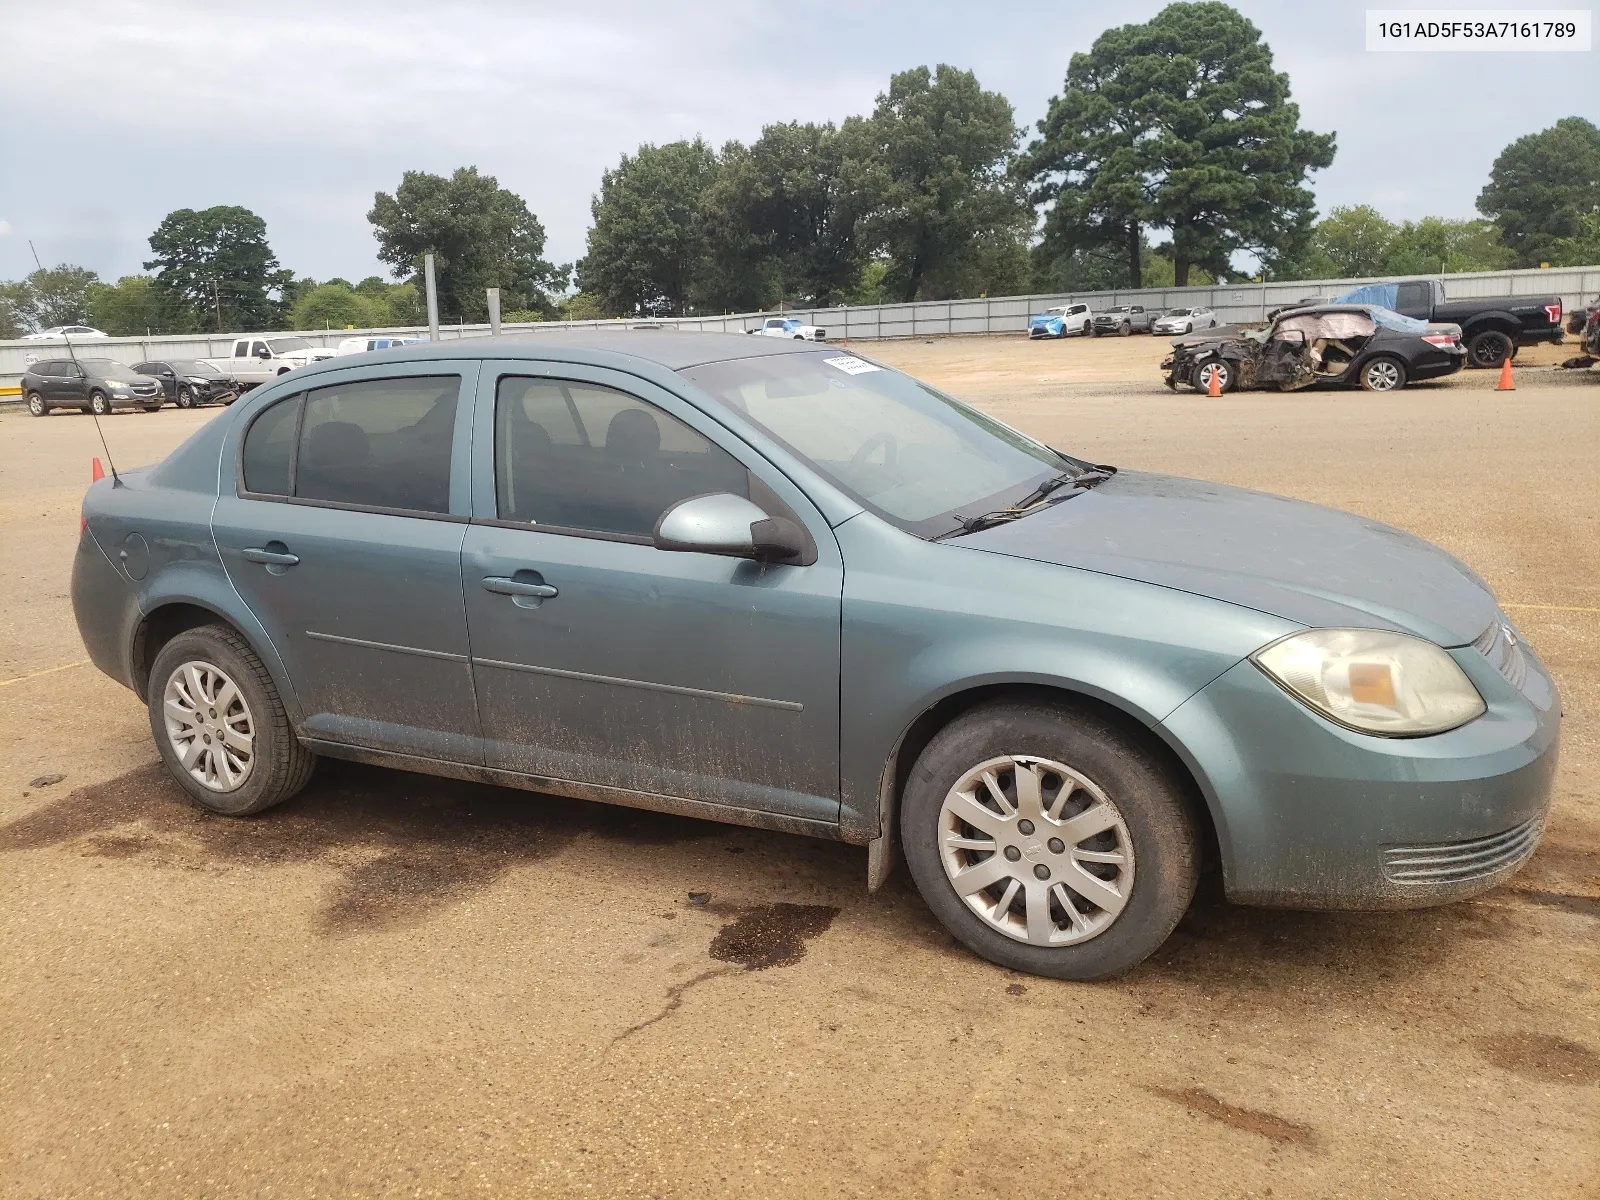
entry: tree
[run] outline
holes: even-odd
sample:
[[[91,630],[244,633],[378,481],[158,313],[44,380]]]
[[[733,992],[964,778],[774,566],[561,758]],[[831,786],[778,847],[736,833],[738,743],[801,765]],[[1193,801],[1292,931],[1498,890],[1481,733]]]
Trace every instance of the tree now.
[[[1575,116],[1559,119],[1553,127],[1521,138],[1506,147],[1494,161],[1489,182],[1479,195],[1477,208],[1498,226],[1504,243],[1514,251],[1517,266],[1534,267],[1553,258],[1558,240],[1578,237],[1583,215],[1600,207],[1600,128],[1584,118]]]
[[[1556,266],[1585,266],[1600,263],[1600,209],[1596,209],[1582,215],[1579,222],[1580,230],[1574,237],[1557,239],[1552,250],[1552,264]]]
[[[292,273],[282,270],[268,243],[265,222],[250,210],[237,206],[217,206],[205,210],[179,209],[168,214],[148,240],[154,257],[143,264],[146,270],[156,270],[155,287],[167,312],[184,314],[184,325],[190,329],[266,329],[278,326],[282,313],[277,294],[292,281]]]
[[[186,308],[173,313],[164,301],[154,279],[147,275],[122,276],[114,285],[97,282],[90,284],[86,292],[88,323],[114,336],[135,336],[187,332],[192,329]]]
[[[388,324],[388,310],[384,298],[359,293],[343,280],[323,283],[310,288],[295,303],[290,315],[290,323],[293,328],[303,330],[382,327]]]
[[[1028,216],[1020,185],[1008,175],[1018,136],[1010,103],[998,93],[983,91],[973,73],[941,64],[933,71],[920,67],[892,76],[888,90],[878,96],[872,117],[847,119],[842,129],[847,161],[841,172],[859,216],[858,233],[864,246],[889,258],[886,285],[896,299],[941,298],[959,294],[983,245],[1015,230]]]
[[[658,146],[646,144],[602,175],[600,192],[592,199],[593,224],[589,232],[586,255],[577,266],[578,288],[593,295],[606,312],[659,315],[684,314],[706,251],[701,197],[718,172],[717,156],[701,138]]]
[[[25,284],[18,282],[0,282],[0,340],[10,340],[21,338],[29,331],[21,312],[22,300],[25,293]]]
[[[845,178],[845,144],[833,124],[787,123],[768,125],[750,148],[729,142],[720,158],[718,171],[702,197],[706,252],[702,289],[707,307],[742,308],[768,307],[783,299],[827,307],[849,295],[860,274],[864,256],[856,235],[856,216]]]
[[[499,287],[503,307],[513,309],[554,309],[550,291],[564,288],[566,273],[543,259],[546,231],[522,199],[473,167],[462,167],[448,178],[420,171],[406,171],[393,196],[378,192],[368,216],[379,245],[379,258],[391,266],[395,275],[422,286],[424,254],[433,252],[441,317],[479,323],[487,320],[486,288]]]
[[[3,285],[5,290],[0,299],[0,323],[8,323],[23,331],[35,331],[61,325],[88,323],[88,290],[99,281],[97,274],[90,269],[60,263],[57,267],[37,269],[19,282]]]
[[[1331,165],[1336,137],[1302,130],[1285,74],[1274,72],[1271,52],[1252,23],[1223,2],[1171,4],[1146,24],[1125,26],[1104,32],[1088,53],[1072,57],[1063,94],[1053,102],[1023,162],[1036,202],[1054,204],[1046,219],[1046,238],[1056,237],[1061,251],[1119,242],[1127,248],[1128,280],[1138,279],[1142,225],[1167,229],[1176,286],[1185,286],[1196,263],[1218,278],[1229,273],[1234,252],[1251,251],[1272,269],[1301,252],[1310,231],[1315,201],[1304,184],[1309,171]]]
[[[1486,220],[1462,220],[1426,217],[1417,222],[1405,221],[1397,228],[1380,272],[1386,275],[1430,274],[1504,270],[1514,262],[1515,254],[1500,241],[1497,228]]]

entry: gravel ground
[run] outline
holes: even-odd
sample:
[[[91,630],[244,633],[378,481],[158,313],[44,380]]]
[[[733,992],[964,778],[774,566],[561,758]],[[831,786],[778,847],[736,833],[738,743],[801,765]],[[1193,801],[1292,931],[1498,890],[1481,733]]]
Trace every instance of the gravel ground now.
[[[331,763],[301,798],[257,820],[205,817],[162,779],[140,702],[84,664],[66,593],[79,499],[98,445],[87,417],[0,414],[0,981],[0,1193],[19,1196],[576,1194],[678,1197],[787,1194],[1167,1196],[1600,1196],[1600,375],[1553,372],[1559,350],[1524,351],[1512,394],[1480,372],[1393,395],[1170,395],[1154,370],[1165,344],[1145,338],[1034,343],[1018,338],[961,338],[856,347],[968,398],[1036,435],[1092,459],[1263,488],[1359,512],[1440,542],[1486,575],[1560,681],[1567,707],[1558,795],[1544,846],[1516,881],[1473,902],[1401,915],[1294,914],[1199,902],[1164,951],[1125,979],[1079,986],[1016,975],[972,958],[943,935],[900,870],[881,894],[867,896],[862,849]],[[104,422],[119,464],[151,462],[214,414],[165,411]]]

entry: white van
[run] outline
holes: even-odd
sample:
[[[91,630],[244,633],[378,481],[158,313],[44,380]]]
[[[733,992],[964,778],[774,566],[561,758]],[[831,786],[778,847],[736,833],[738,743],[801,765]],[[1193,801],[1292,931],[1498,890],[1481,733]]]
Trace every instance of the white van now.
[[[392,348],[421,342],[425,339],[415,335],[370,335],[346,338],[341,340],[336,351],[336,356],[342,356]]]

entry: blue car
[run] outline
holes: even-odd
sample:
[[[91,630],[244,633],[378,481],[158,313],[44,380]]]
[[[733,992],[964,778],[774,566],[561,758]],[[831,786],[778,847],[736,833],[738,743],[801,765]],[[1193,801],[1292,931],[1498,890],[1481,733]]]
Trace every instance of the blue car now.
[[[1370,520],[1269,495],[1105,465],[1050,448],[921,382],[848,351],[737,335],[596,330],[416,346],[305,367],[246,395],[158,464],[91,485],[71,585],[78,626],[95,665],[144,699],[159,756],[196,804],[239,817],[290,799],[324,756],[839,840],[864,846],[869,888],[881,885],[902,855],[926,904],[966,947],[1005,967],[1069,979],[1097,979],[1133,967],[1163,943],[1211,863],[1235,902],[1313,908],[1403,908],[1471,896],[1516,872],[1540,839],[1556,767],[1560,704],[1552,679],[1476,573],[1435,546]]]
[[[1062,338],[1068,336],[1090,336],[1093,331],[1094,315],[1088,304],[1078,303],[1048,308],[1045,313],[1031,316],[1029,322],[1029,338]]]

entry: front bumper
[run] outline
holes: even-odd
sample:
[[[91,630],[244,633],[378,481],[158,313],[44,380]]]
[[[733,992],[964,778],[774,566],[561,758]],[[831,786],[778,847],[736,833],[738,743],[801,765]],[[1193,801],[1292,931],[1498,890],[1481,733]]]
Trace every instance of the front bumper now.
[[[1454,731],[1423,738],[1391,739],[1345,731],[1293,699],[1248,660],[1238,664],[1172,713],[1162,725],[1200,780],[1216,825],[1228,896],[1235,902],[1297,908],[1376,910],[1421,907],[1475,895],[1508,879],[1533,853],[1550,803],[1558,755],[1560,704],[1552,679],[1530,651],[1521,690],[1511,685],[1481,653],[1469,647],[1449,651],[1481,692],[1489,709],[1483,716]]]
[[[1030,326],[1029,331],[1030,338],[1061,338],[1065,336],[1064,326],[1058,324],[1054,326]]]

